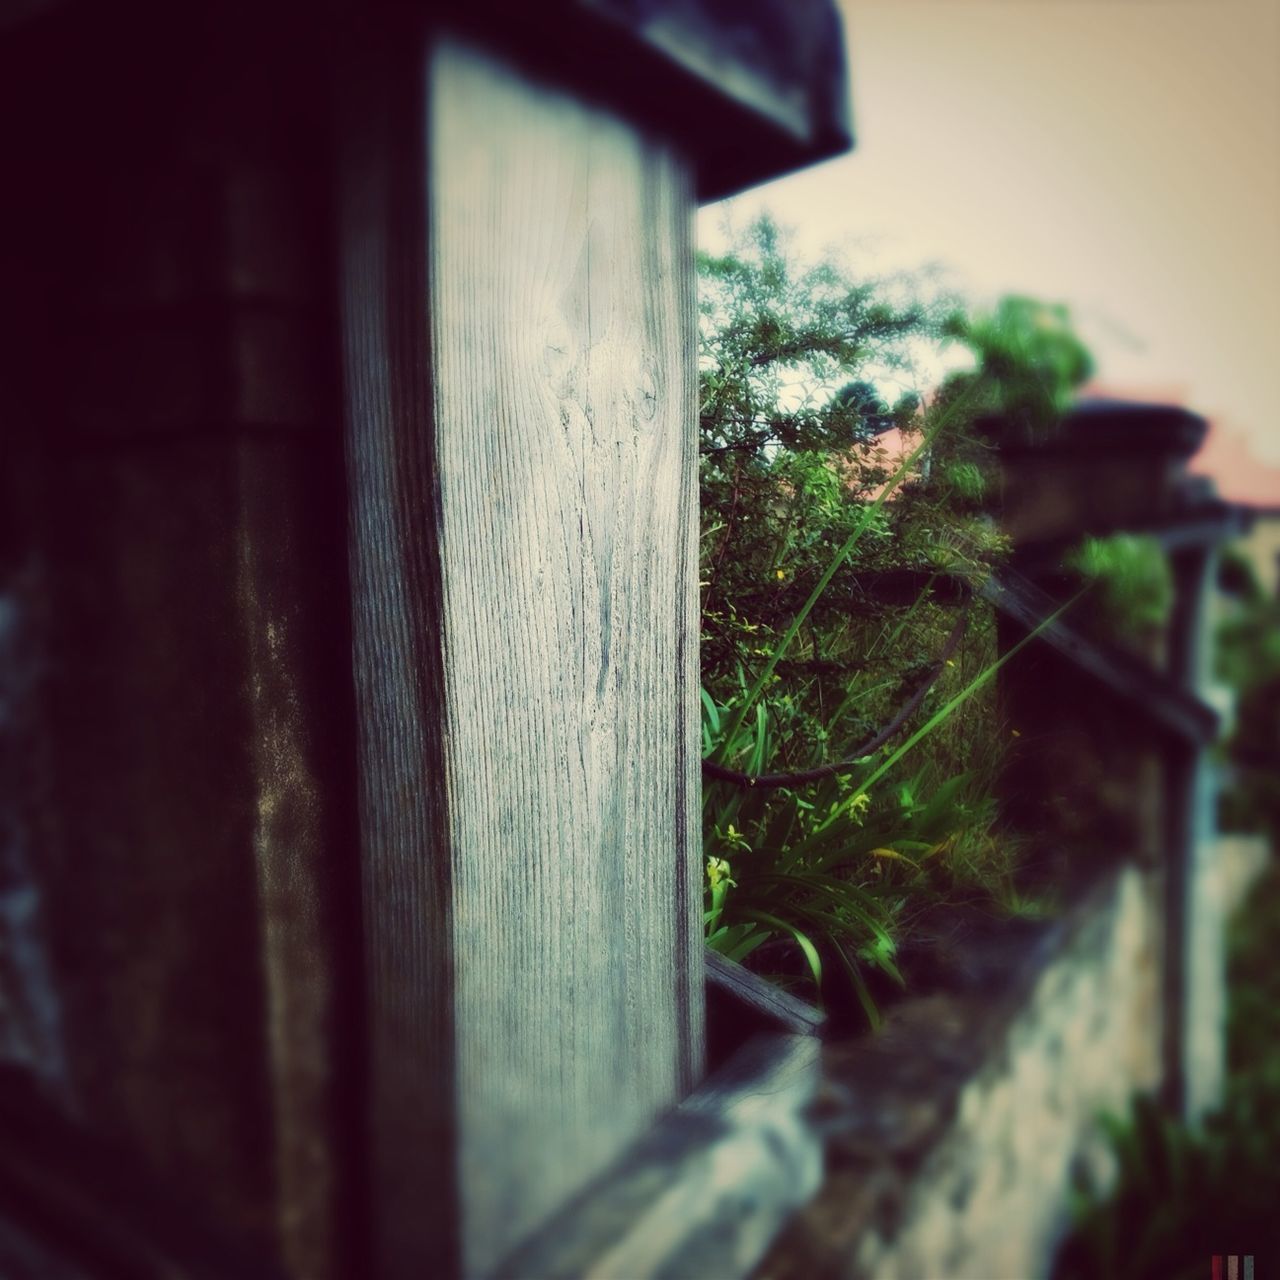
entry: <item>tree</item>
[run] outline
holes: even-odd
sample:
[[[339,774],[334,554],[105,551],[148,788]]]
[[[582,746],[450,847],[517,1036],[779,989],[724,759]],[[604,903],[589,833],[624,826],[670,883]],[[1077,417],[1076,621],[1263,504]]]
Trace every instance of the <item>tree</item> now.
[[[922,353],[937,348],[955,308],[950,299],[924,297],[913,282],[857,281],[831,257],[806,267],[795,262],[783,233],[767,216],[752,224],[725,255],[700,257],[701,490],[703,526],[704,669],[712,685],[722,685],[778,636],[891,472],[894,458],[885,441],[892,432],[917,443],[925,426],[920,389],[912,385],[913,367]],[[830,586],[800,652],[788,657],[831,673],[868,661],[866,653],[852,653],[839,616],[876,611],[858,576],[900,570],[977,575],[999,543],[973,515],[972,501],[982,485],[973,466],[922,472],[876,515],[868,535]],[[930,441],[930,452],[950,456],[959,446],[966,423],[960,417]],[[903,635],[889,660],[909,668],[912,633]]]
[[[991,683],[995,659],[994,620],[971,590],[1004,555],[1004,543],[982,511],[984,449],[971,432],[975,412],[1031,404],[1037,413],[1080,373],[1082,348],[1024,300],[1008,300],[990,317],[971,317],[903,282],[857,281],[832,258],[805,267],[796,262],[779,227],[764,217],[721,255],[700,257],[704,813],[709,941],[733,959],[770,954],[783,968],[797,956],[814,981],[841,971],[874,1020],[873,972],[900,981],[895,955],[931,902],[1012,894],[1013,847],[993,836],[992,784],[1002,752]],[[918,357],[950,339],[974,352],[975,368],[951,377],[928,404],[910,375]],[[888,446],[896,436],[910,460]]]
[[[899,303],[885,299],[883,285],[855,282],[831,258],[802,269],[789,257],[784,234],[768,216],[758,219],[725,255],[700,254],[700,419],[703,455],[760,458],[772,445],[794,450],[845,449],[864,442],[874,430],[867,410],[878,428],[909,423],[919,404],[914,395],[901,396],[891,408],[878,388],[864,378],[836,390],[836,380],[848,371],[875,368],[888,372],[910,367],[913,340],[937,333],[943,313],[911,297]]]
[[[982,383],[979,411],[995,414],[1029,440],[1045,435],[1068,408],[1078,387],[1094,373],[1093,357],[1073,329],[1068,309],[1060,304],[1049,304],[1026,296],[1010,295],[1001,299],[992,311],[970,315],[958,310],[943,325],[942,334],[965,345],[975,356],[974,371],[951,376],[946,391],[948,395],[960,394]]]
[[[977,845],[963,831],[985,832],[990,805],[950,758],[973,754],[966,746],[948,750],[941,734],[923,767],[897,768],[888,752],[990,661],[991,627],[959,620],[954,582],[983,574],[1001,545],[946,471],[912,466],[885,501],[886,486],[901,467],[885,440],[896,431],[909,448],[943,449],[964,424],[959,412],[930,420],[909,375],[919,353],[939,342],[950,305],[894,284],[856,281],[832,259],[805,268],[795,263],[777,226],[763,218],[724,255],[701,257],[700,318],[704,747],[710,759],[704,816],[708,866],[708,920],[713,945],[738,959],[772,943],[803,955],[813,978],[834,958],[874,1017],[865,968],[896,977],[895,934],[907,921],[903,905],[928,893],[935,867],[922,868],[922,855],[948,847],[950,870],[971,864]],[[890,771],[882,784],[864,792],[846,776],[852,766],[870,777],[885,760]]]

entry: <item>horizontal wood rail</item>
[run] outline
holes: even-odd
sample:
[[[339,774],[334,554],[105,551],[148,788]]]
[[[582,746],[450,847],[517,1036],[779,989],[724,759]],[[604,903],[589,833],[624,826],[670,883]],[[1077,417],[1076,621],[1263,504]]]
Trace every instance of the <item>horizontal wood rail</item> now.
[[[799,999],[738,963],[707,947],[704,951],[706,980],[708,987],[718,989],[772,1021],[791,1034],[804,1035],[821,1035],[826,1023],[826,1015],[822,1010]]]
[[[1213,708],[1140,659],[1110,645],[1088,638],[1064,621],[1045,622],[1062,604],[1020,574],[1006,569],[986,582],[981,594],[1001,612],[1029,629],[1039,629],[1035,640],[1065,657],[1079,670],[1089,675],[1151,722],[1153,726],[1194,745],[1208,744],[1217,737],[1220,718]]]

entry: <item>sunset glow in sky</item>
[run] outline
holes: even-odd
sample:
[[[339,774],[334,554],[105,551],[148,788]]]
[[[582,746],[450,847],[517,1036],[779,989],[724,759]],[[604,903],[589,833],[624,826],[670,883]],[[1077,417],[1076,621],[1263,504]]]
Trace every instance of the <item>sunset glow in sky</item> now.
[[[1015,291],[1067,303],[1097,356],[1101,380],[1134,395],[1183,392],[1188,405],[1214,419],[1219,436],[1243,436],[1245,449],[1280,483],[1280,0],[843,0],[858,145],[849,155],[738,197],[732,208],[737,223],[764,206],[796,230],[799,249],[815,254],[828,244],[865,242],[849,256],[882,272],[940,262],[950,282],[978,302]],[[713,205],[700,215],[702,242],[713,245],[722,211]],[[1231,495],[1266,501],[1263,492]]]

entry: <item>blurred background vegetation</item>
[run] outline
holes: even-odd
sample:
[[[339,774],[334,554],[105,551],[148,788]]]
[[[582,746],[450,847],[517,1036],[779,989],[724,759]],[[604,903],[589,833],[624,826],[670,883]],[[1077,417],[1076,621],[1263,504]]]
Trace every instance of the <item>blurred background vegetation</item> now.
[[[722,254],[700,256],[701,537],[704,801],[708,943],[719,951],[840,1000],[851,996],[874,1024],[880,998],[905,979],[899,962],[943,908],[1030,913],[1044,906],[1021,895],[1015,878],[1019,841],[996,830],[995,781],[1017,728],[1001,723],[993,680],[998,664],[992,611],[976,591],[1009,552],[987,508],[991,452],[974,425],[981,415],[1004,414],[1029,436],[1049,429],[1093,366],[1064,309],[1011,296],[989,314],[971,315],[921,279],[860,279],[834,256],[809,265],[796,261],[784,232],[767,217],[757,220]],[[948,347],[966,357],[937,387],[920,386],[918,371]]]
[[[1054,906],[1054,884],[1019,875],[1028,837],[1000,824],[996,783],[1024,733],[1039,741],[1054,726],[1005,724],[994,679],[1000,664],[993,610],[978,591],[1011,554],[992,514],[997,472],[990,423],[998,418],[1004,438],[1033,443],[1050,435],[1094,367],[1064,307],[1008,296],[988,312],[971,313],[924,276],[876,279],[858,274],[835,255],[806,264],[791,251],[788,234],[765,215],[746,227],[722,253],[700,255],[700,444],[705,906],[709,946],[876,1024],[879,1004],[909,980],[912,956],[927,948],[941,921],[967,911],[996,916],[1043,914]],[[1228,783],[1221,811],[1226,829],[1280,832],[1280,603],[1265,596],[1246,560],[1227,551],[1220,585],[1229,603],[1217,640],[1218,677],[1238,694],[1237,728],[1223,750]],[[1066,593],[1084,590],[1078,620],[1098,639],[1156,657],[1175,598],[1168,557],[1150,536],[1118,533],[1083,538],[1061,556]]]
[[[1264,832],[1270,836],[1273,850],[1280,846],[1280,599],[1265,592],[1249,559],[1230,548],[1223,556],[1219,577],[1219,589],[1225,600],[1225,612],[1215,640],[1216,676],[1235,693],[1236,704],[1233,729],[1223,749],[1225,784],[1221,795],[1219,825],[1227,831]]]

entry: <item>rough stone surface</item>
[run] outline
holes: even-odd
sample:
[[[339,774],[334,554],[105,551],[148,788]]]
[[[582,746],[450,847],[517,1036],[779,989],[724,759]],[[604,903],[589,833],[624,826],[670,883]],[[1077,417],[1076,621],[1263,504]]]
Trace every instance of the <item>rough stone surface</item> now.
[[[880,1034],[828,1049],[825,1121],[831,1135],[824,1189],[782,1236],[756,1273],[759,1278],[844,1277],[853,1280],[914,1280],[929,1275],[952,1280],[1020,1280],[1045,1274],[1062,1228],[1073,1170],[1082,1164],[1105,1175],[1105,1155],[1096,1131],[1099,1112],[1123,1110],[1134,1091],[1155,1089],[1160,1080],[1160,884],[1154,875],[1127,866],[1098,887],[1060,922],[1024,937],[1022,959],[1009,960],[1003,981],[914,999],[893,1011]]]

